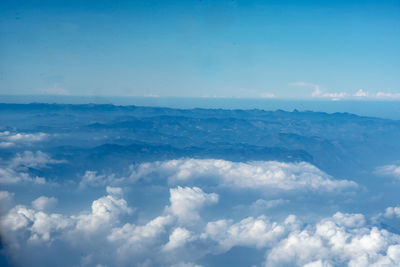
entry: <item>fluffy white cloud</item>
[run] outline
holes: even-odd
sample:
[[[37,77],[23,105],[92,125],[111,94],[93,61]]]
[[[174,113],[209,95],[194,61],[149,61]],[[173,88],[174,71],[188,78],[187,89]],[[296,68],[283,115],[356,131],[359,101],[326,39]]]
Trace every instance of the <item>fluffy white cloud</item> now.
[[[353,96],[358,97],[366,97],[368,96],[368,92],[364,91],[363,89],[359,89],[356,93],[353,94]]]
[[[0,139],[4,140],[5,141],[16,143],[21,142],[37,142],[42,141],[48,137],[48,135],[44,133],[12,133],[9,131],[2,131],[4,132],[0,132]]]
[[[6,162],[5,166],[0,166],[0,184],[10,184],[22,182],[33,182],[39,184],[43,184],[47,181],[42,177],[34,176],[33,178],[28,172],[30,168],[39,169],[48,167],[49,164],[55,164],[64,163],[64,160],[57,160],[53,159],[47,154],[40,151],[33,152],[29,151],[25,151],[22,153],[17,153],[15,157],[8,162]]]
[[[10,163],[9,166],[13,168],[44,168],[48,166],[50,164],[54,164],[63,163],[66,161],[62,160],[57,160],[53,159],[47,154],[40,151],[33,152],[31,151],[25,151],[22,153],[17,153]]]
[[[381,166],[375,169],[375,173],[379,175],[384,176],[392,177],[398,179],[400,179],[400,166],[396,165],[384,165],[386,166]]]
[[[171,234],[170,234],[168,243],[164,246],[164,250],[168,251],[173,250],[182,246],[188,242],[192,237],[192,236],[191,232],[184,228],[180,227],[176,228],[175,228]]]
[[[381,92],[377,92],[376,95],[377,98],[381,98],[396,99],[400,98],[400,93],[385,92],[379,91]]]
[[[311,96],[314,98],[332,98],[332,100],[338,100],[348,96],[348,94],[344,92],[333,92],[335,93],[327,92],[323,92],[323,90],[320,85],[312,83],[306,82],[293,82],[288,84],[291,86],[302,87],[308,87],[313,88],[313,90]]]
[[[237,223],[234,223],[230,220],[220,220],[208,223],[205,232],[201,236],[202,239],[210,239],[216,241],[218,244],[218,250],[224,252],[229,250],[235,246],[243,246],[261,248],[276,242],[285,234],[286,230],[297,226],[295,217],[292,215],[287,218],[283,224],[279,224],[275,222],[270,222],[264,215],[257,218],[249,217],[244,219]]]
[[[127,203],[125,199],[121,198],[122,189],[107,187],[107,192],[110,194],[93,201],[92,205],[92,209],[91,213],[79,215],[77,218],[76,230],[81,231],[85,233],[92,233],[102,228],[106,228],[111,227],[118,222],[118,216],[121,214],[128,214],[132,213],[132,209],[128,207]]]
[[[398,206],[396,207],[390,207],[386,208],[385,213],[383,215],[384,217],[389,218],[400,218],[400,207]]]
[[[44,211],[42,210],[47,210],[55,206],[57,203],[58,202],[56,198],[54,197],[50,197],[42,196],[32,201],[32,206],[37,210]]]
[[[400,236],[374,227],[370,228],[365,225],[365,221],[362,215],[358,214],[347,214],[337,213],[331,218],[323,219],[314,226],[309,226],[302,230],[293,231],[267,254],[266,262],[265,266],[342,266],[346,265],[351,266],[398,266],[400,263],[398,256],[400,252]]]
[[[213,204],[218,202],[218,195],[214,193],[207,194],[197,187],[189,188],[191,187],[182,187],[178,186],[177,188],[170,189],[170,204],[171,202],[170,210],[173,214],[177,216],[181,221],[186,222],[200,219],[198,212],[199,209],[206,205]]]
[[[52,233],[56,232],[62,229],[64,229],[70,226],[72,222],[70,219],[60,214],[47,214],[41,211],[37,211],[29,208],[22,205],[18,205],[10,210],[5,217],[1,219],[1,224],[3,232],[3,236],[8,237],[7,231],[27,230],[30,234],[29,240],[33,241],[38,240],[49,241]]]
[[[46,182],[45,178],[36,176],[32,177],[27,173],[22,171],[18,171],[9,167],[1,168],[0,166],[0,184],[11,184],[23,182],[32,182],[38,184],[45,184]]]
[[[85,173],[82,177],[79,187],[82,189],[90,186],[91,187],[95,187],[104,186],[112,184],[117,184],[125,180],[125,178],[117,178],[114,173],[109,175],[103,174],[97,174],[97,172],[88,170]]]
[[[256,212],[261,211],[272,208],[289,203],[289,200],[281,199],[266,200],[262,199],[259,199],[250,205],[250,209]]]
[[[60,214],[50,213],[44,211],[57,202],[56,198],[50,198],[42,196],[31,202],[34,209],[21,205],[17,205],[1,218],[1,228],[3,236],[7,237],[11,240],[15,239],[13,232],[21,231],[30,233],[29,238],[30,241],[37,240],[48,241],[52,240],[51,235],[67,235],[73,238],[78,238],[84,235],[92,234],[99,230],[111,229],[114,224],[118,222],[118,216],[121,214],[130,214],[133,210],[127,206],[127,202],[121,198],[122,189],[108,187],[106,191],[110,194],[95,200],[92,204],[92,212],[74,216],[68,216]]]
[[[171,267],[203,267],[200,265],[198,265],[194,263],[188,262],[182,262],[175,264],[171,265]]]
[[[146,163],[140,165],[132,169],[131,179],[140,179],[155,173],[161,173],[169,178],[170,183],[181,183],[197,179],[212,179],[216,180],[223,186],[239,188],[262,189],[298,190],[327,191],[339,191],[357,187],[356,183],[346,180],[335,180],[331,177],[316,167],[306,162],[290,163],[271,161],[248,162],[246,163],[212,159],[180,159],[160,162]]]

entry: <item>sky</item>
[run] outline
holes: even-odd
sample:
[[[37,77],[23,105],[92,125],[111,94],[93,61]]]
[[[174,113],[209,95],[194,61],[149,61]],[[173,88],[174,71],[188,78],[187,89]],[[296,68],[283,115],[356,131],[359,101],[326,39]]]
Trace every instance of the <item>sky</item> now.
[[[400,99],[400,1],[155,1],[8,1],[0,0],[0,95],[55,95],[178,97],[278,98],[304,99],[309,98],[339,100],[348,98],[355,99]]]

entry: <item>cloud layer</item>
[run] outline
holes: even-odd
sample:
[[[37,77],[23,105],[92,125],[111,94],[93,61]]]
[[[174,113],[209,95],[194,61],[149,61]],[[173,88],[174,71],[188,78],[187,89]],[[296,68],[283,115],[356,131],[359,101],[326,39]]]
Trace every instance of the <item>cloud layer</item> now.
[[[244,188],[256,190],[269,189],[277,189],[286,191],[295,190],[326,191],[324,192],[340,191],[357,187],[356,183],[346,180],[335,180],[331,177],[314,166],[306,162],[288,163],[273,161],[247,162],[247,163],[213,159],[181,159],[179,160],[174,160],[141,164],[132,169],[131,179],[136,180],[141,179],[154,173],[159,173],[167,177],[171,184],[175,184],[184,183],[190,181],[203,179],[213,180],[222,186],[236,188]]]

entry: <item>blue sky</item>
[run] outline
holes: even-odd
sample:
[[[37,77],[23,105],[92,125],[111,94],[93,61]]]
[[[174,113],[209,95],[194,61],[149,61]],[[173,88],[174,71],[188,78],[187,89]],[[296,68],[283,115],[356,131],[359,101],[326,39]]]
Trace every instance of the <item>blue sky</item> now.
[[[126,96],[224,97],[324,98],[336,99],[357,98],[400,98],[400,1],[147,1],[0,1],[0,94],[67,94],[71,95]]]

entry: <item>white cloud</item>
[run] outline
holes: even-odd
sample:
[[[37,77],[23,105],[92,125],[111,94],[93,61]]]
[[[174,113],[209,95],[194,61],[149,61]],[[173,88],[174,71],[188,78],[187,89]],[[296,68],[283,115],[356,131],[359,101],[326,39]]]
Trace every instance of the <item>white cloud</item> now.
[[[192,221],[200,219],[198,212],[199,209],[206,205],[214,204],[218,202],[218,195],[214,193],[207,194],[203,192],[200,188],[196,187],[191,188],[189,187],[182,187],[178,186],[177,188],[170,189],[170,202],[171,204],[170,209],[171,213],[177,216],[180,221],[187,222]]]
[[[58,201],[55,197],[50,197],[42,196],[32,201],[32,206],[37,210],[43,211],[46,210],[50,209],[56,205]]]
[[[0,148],[8,148],[14,146],[15,144],[11,142],[0,142]]]
[[[342,92],[336,93],[338,92],[333,93],[327,92],[323,92],[320,85],[312,83],[304,82],[292,82],[294,83],[289,83],[290,86],[305,87],[312,87],[313,89],[311,96],[314,98],[330,98],[333,100],[339,100],[348,96],[348,94],[344,92]]]
[[[27,230],[30,232],[29,240],[33,241],[40,240],[46,241],[50,241],[50,237],[51,233],[64,229],[71,225],[71,221],[66,217],[60,214],[47,214],[41,211],[36,211],[32,209],[26,207],[22,205],[18,205],[10,210],[6,216],[1,220],[1,224],[3,232],[3,236],[7,237],[9,235],[8,231]]]
[[[400,179],[400,166],[396,165],[384,165],[386,166],[381,166],[376,168],[374,172],[378,175],[392,177],[398,179]]]
[[[289,200],[281,199],[266,200],[262,199],[259,199],[250,205],[250,209],[257,212],[258,211],[263,211],[263,210],[272,208],[289,203]]]
[[[55,95],[68,95],[70,94],[69,91],[64,88],[60,87],[60,86],[56,84],[51,87],[40,91],[42,92],[40,93]]]
[[[33,177],[28,173],[28,168],[33,168],[37,169],[44,168],[48,167],[49,164],[57,164],[64,163],[64,160],[57,160],[53,159],[48,155],[40,151],[33,152],[29,151],[25,151],[22,153],[17,153],[15,157],[11,161],[7,162],[5,166],[0,167],[0,184],[10,184],[24,182],[32,182],[38,184],[45,184],[46,182],[45,178],[37,176]]]
[[[122,214],[130,214],[133,210],[128,207],[126,201],[120,197],[121,191],[117,188],[107,188],[110,195],[104,196],[92,202],[92,212],[74,216],[68,216],[60,214],[50,213],[44,211],[53,205],[58,201],[54,198],[49,198],[42,196],[31,202],[34,209],[21,205],[17,205],[1,218],[0,222],[2,235],[6,237],[11,243],[17,243],[15,233],[20,232],[29,232],[29,241],[53,241],[52,235],[65,235],[66,240],[72,240],[75,242],[82,242],[82,235],[89,235],[94,234],[97,230],[101,232],[109,229],[118,222],[118,216]]]
[[[10,132],[10,134],[6,136],[6,139],[12,142],[37,142],[42,141],[48,137],[48,135],[44,133],[19,133],[11,134]]]
[[[117,184],[125,180],[125,178],[117,178],[114,173],[110,175],[102,174],[97,174],[97,172],[88,170],[85,173],[82,177],[80,184],[79,183],[79,188],[83,189],[87,187],[97,187],[104,186],[112,184]]]
[[[353,96],[358,97],[368,97],[368,92],[364,91],[363,89],[359,89],[356,93],[353,94]]]
[[[92,209],[91,213],[79,215],[77,218],[77,222],[76,229],[85,233],[91,233],[95,232],[100,229],[105,228],[111,227],[118,222],[118,216],[121,214],[132,214],[132,209],[128,206],[126,201],[121,196],[122,189],[106,187],[109,194],[92,202]],[[116,191],[120,194],[115,194]]]
[[[400,206],[396,206],[398,207],[390,207],[386,208],[385,212],[383,216],[387,218],[400,218]]]
[[[40,151],[33,152],[31,151],[25,151],[21,154],[22,153],[17,153],[10,163],[10,167],[15,168],[38,168],[36,169],[48,167],[46,166],[50,164],[57,164],[66,162],[63,160],[57,160],[53,159],[47,154]]]
[[[144,178],[154,173],[159,173],[169,178],[170,183],[177,184],[200,179],[210,179],[215,180],[221,185],[226,187],[243,188],[248,188],[256,190],[270,189],[291,190],[309,190],[319,192],[325,192],[340,191],[357,187],[357,183],[346,180],[335,180],[331,177],[316,167],[306,162],[288,163],[273,161],[269,161],[249,162],[245,163],[214,159],[180,159],[160,162],[146,163],[140,165],[132,169],[131,179],[135,180]]]
[[[25,172],[17,171],[9,167],[1,168],[0,166],[0,184],[13,184],[23,182],[32,182],[36,184],[45,184],[46,182],[45,178],[36,176],[34,177],[30,176],[29,174]]]
[[[198,265],[194,263],[188,262],[183,262],[175,264],[174,264],[169,267],[203,267],[200,265]]]
[[[275,98],[276,97],[274,93],[264,92],[265,93],[261,93],[260,96],[262,98]]]
[[[398,266],[400,263],[398,255],[400,254],[400,236],[388,232],[375,227],[369,228],[365,225],[363,215],[355,214],[340,214],[336,213],[332,218],[323,219],[314,226],[309,226],[302,230],[293,231],[267,254],[266,262],[266,266],[342,266],[346,265],[351,266]]]
[[[186,244],[190,240],[192,236],[191,232],[184,228],[180,227],[176,228],[175,228],[171,234],[170,234],[168,243],[164,246],[164,250],[168,251],[173,250],[182,246]]]
[[[377,92],[376,95],[377,98],[381,98],[396,99],[400,98],[400,93],[396,93],[386,92],[379,91],[381,92]]]
[[[13,200],[14,194],[7,191],[0,191],[0,215],[1,215],[8,210]]]
[[[296,221],[293,216],[289,216],[286,220],[284,224],[279,224],[275,222],[271,222],[264,216],[257,217],[259,218],[248,217],[237,223],[232,223],[232,220],[220,220],[208,223],[205,232],[200,236],[204,239],[210,239],[216,241],[218,244],[218,249],[222,252],[228,251],[235,246],[243,246],[259,248],[265,247],[276,242],[284,235],[286,230],[285,228],[290,225],[289,229],[294,226]]]

